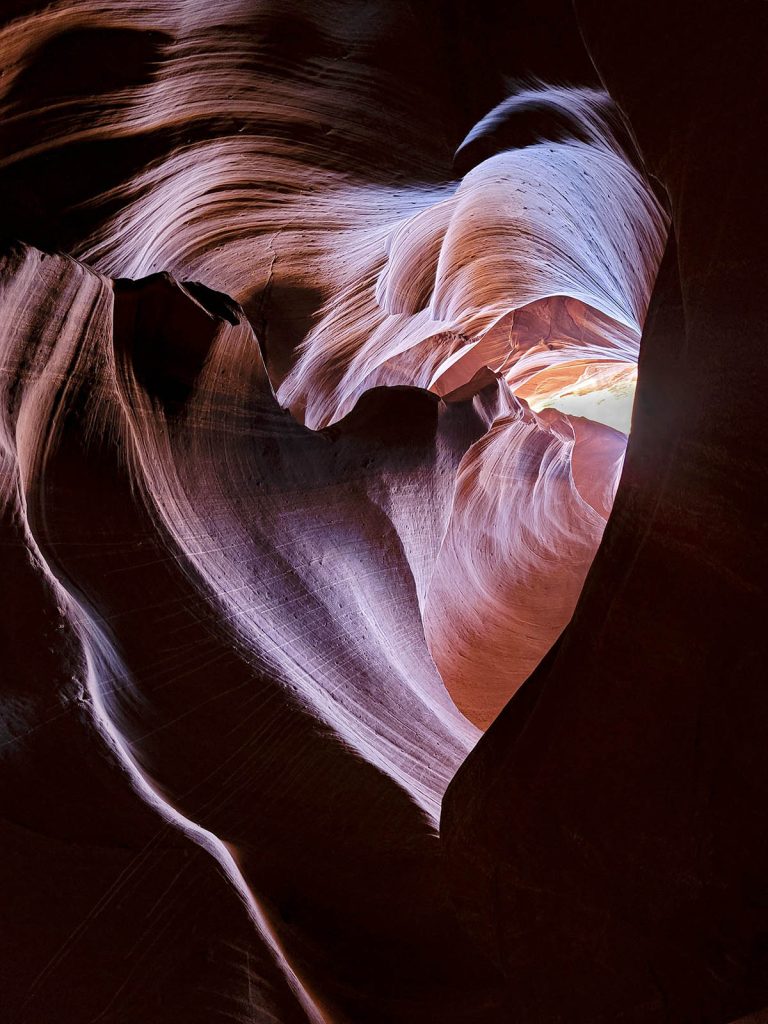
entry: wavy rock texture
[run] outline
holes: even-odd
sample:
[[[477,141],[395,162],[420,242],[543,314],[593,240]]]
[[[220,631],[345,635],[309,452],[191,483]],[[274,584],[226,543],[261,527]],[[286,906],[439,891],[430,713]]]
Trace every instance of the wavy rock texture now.
[[[759,589],[759,562],[745,568],[732,522],[756,518],[722,482],[760,464],[719,391],[732,369],[710,331],[705,311],[728,306],[733,277],[698,279],[696,212],[719,197],[684,176],[704,156],[696,130],[671,158],[670,140],[687,114],[684,96],[650,127],[633,44],[609,38],[589,4],[497,11],[491,6],[166,0],[146,2],[14,3],[1,30],[6,245],[0,268],[1,506],[10,593],[3,615],[3,865],[8,911],[0,997],[12,1021],[477,1022],[726,1021],[767,1002],[760,957],[761,810],[741,834],[747,787],[760,807],[760,695],[743,680],[763,662],[747,643],[733,707],[705,683],[726,666],[725,643]],[[704,320],[701,360],[689,357],[689,304]],[[638,365],[641,334],[670,223],[673,227]],[[530,56],[513,61],[499,40],[518,32]],[[637,373],[639,392],[627,467],[624,458]],[[580,31],[615,100],[594,76]],[[718,433],[702,412],[717,406]]]
[[[765,452],[762,339],[766,328],[765,307],[754,286],[768,268],[764,232],[756,228],[763,186],[751,154],[763,127],[765,7],[746,3],[734,23],[719,5],[628,5],[608,26],[603,7],[580,0],[576,9],[591,51],[612,93],[626,109],[649,168],[666,185],[674,225],[643,336],[632,433],[614,509],[572,621],[553,650],[486,733],[454,779],[444,804],[441,833],[465,919],[505,973],[532,1021],[726,1021],[765,1004],[768,987],[765,953],[766,799],[765,721]]]
[[[437,398],[416,392],[373,393],[343,424],[320,436],[298,425],[274,400],[251,328],[231,304],[200,286],[181,287],[162,276],[114,286],[67,260],[24,249],[5,266],[7,317],[21,328],[10,338],[9,363],[16,386],[8,413],[18,464],[20,500],[35,543],[76,604],[89,663],[92,698],[116,731],[133,764],[170,805],[226,843],[261,911],[280,921],[278,931],[292,961],[315,976],[326,1000],[357,1017],[360,998],[373,998],[380,1018],[415,1016],[409,989],[462,1020],[476,1012],[453,982],[473,961],[440,888],[436,828],[440,796],[477,735],[452,704],[427,654],[419,616],[418,589],[436,554],[456,466],[464,450],[486,426],[470,402],[450,407],[439,423]],[[22,315],[27,302],[54,287],[66,297],[69,313],[42,333]],[[354,952],[361,942],[377,945],[377,957],[362,965]],[[442,935],[443,955],[436,959],[428,935]],[[481,993],[493,985],[478,961]],[[289,839],[301,821],[301,843]]]

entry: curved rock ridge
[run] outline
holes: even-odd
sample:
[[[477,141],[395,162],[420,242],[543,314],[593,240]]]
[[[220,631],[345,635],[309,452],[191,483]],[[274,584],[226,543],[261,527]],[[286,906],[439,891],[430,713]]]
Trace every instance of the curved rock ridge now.
[[[576,421],[548,409],[538,417],[514,399],[512,410],[495,420],[490,431],[470,449],[460,465],[449,528],[432,579],[425,617],[425,632],[436,663],[454,699],[469,718],[483,728],[489,724],[554,643],[572,613],[603,532],[622,464],[626,440],[623,434],[590,420]]]
[[[606,86],[627,113],[648,170],[667,192],[672,228],[642,337],[632,431],[611,517],[571,621],[553,648],[481,738],[453,780],[444,800],[440,831],[457,903],[476,940],[504,972],[529,1024],[630,1024],[719,1024],[759,1012],[768,1002],[767,891],[768,819],[766,584],[768,573],[764,347],[767,325],[761,282],[768,277],[763,169],[754,158],[765,133],[767,5],[746,0],[734,18],[724,3],[627,3],[607,17],[604,4],[578,0],[575,6],[586,43]]]
[[[392,13],[372,19],[333,4],[303,13],[278,0],[207,5],[195,0],[140,5],[67,0],[13,21],[0,33],[6,122],[5,171],[16,191],[27,168],[65,166],[68,153],[114,146],[84,181],[76,206],[89,212],[95,228],[69,246],[88,263],[113,276],[139,277],[161,271],[207,284],[241,302],[265,341],[268,367],[284,401],[316,429],[348,413],[363,390],[385,383],[437,387],[444,359],[454,363],[464,345],[475,346],[469,362],[499,369],[517,361],[503,338],[515,309],[556,295],[584,302],[597,347],[619,348],[633,360],[665,233],[665,218],[638,165],[624,118],[602,89],[526,85],[480,120],[459,145],[455,169],[444,164],[448,129],[438,103],[424,101],[424,55],[402,74],[400,64],[419,44]],[[96,96],[84,72],[69,66],[93,41],[124,55],[124,71],[104,74]],[[389,33],[401,56],[397,73],[369,56],[378,38]],[[40,231],[37,195],[22,207],[20,231]],[[55,57],[70,76],[60,83],[48,57]],[[516,345],[536,341],[515,332]]]
[[[764,305],[754,281],[766,266],[759,171],[763,4],[631,4],[609,15],[593,1],[533,3],[246,0],[12,0],[0,18],[3,245],[0,261],[0,525],[9,591],[0,621],[1,866],[10,927],[0,929],[0,1004],[13,1024],[222,1024],[226,1021],[290,1024],[722,1024],[766,1004],[765,544]]]
[[[71,612],[86,659],[92,729],[112,735],[128,766],[164,807],[221,841],[258,912],[253,954],[267,956],[270,969],[311,1019],[359,1018],[365,1004],[368,1019],[420,1020],[424,998],[450,1020],[497,1019],[499,982],[468,945],[442,890],[436,826],[442,792],[478,735],[449,698],[426,648],[420,610],[447,522],[456,468],[467,447],[486,431],[496,402],[494,385],[481,398],[446,405],[430,393],[400,389],[369,392],[346,419],[319,435],[298,424],[276,403],[251,327],[233,303],[197,284],[179,285],[164,275],[112,284],[70,260],[16,248],[4,262],[4,317],[15,326],[3,345],[7,394],[7,453],[14,461],[22,526]],[[50,321],[39,319],[53,290],[64,301]],[[369,961],[356,951],[375,942],[378,956]],[[301,821],[301,845],[286,839]]]
[[[559,352],[545,363],[562,360],[569,349],[577,350],[576,358],[636,363],[640,333],[665,236],[665,219],[652,192],[609,134],[597,144],[574,141],[536,145],[491,156],[468,173],[455,191],[390,229],[382,243],[362,237],[352,248],[353,279],[337,285],[332,303],[302,344],[298,361],[278,391],[282,401],[302,411],[310,426],[321,426],[344,414],[362,391],[376,384],[417,382],[443,393],[470,379],[482,364],[507,373],[514,386],[524,374],[519,362],[531,360],[535,349]]]
[[[87,667],[83,682],[95,731],[103,735],[148,803],[212,848],[249,903],[262,955],[308,1019],[355,1015],[373,998],[380,1019],[418,1020],[424,997],[448,1020],[492,1019],[504,1006],[503,986],[467,943],[441,888],[437,822],[442,794],[479,734],[453,702],[484,726],[551,640],[578,589],[605,520],[590,471],[580,484],[575,438],[589,435],[583,451],[604,454],[605,438],[624,435],[555,413],[535,415],[493,373],[442,399],[415,388],[381,388],[365,393],[349,415],[319,433],[301,425],[276,402],[252,328],[234,302],[200,284],[178,284],[166,275],[113,283],[69,259],[15,246],[5,259],[3,365],[7,382],[5,444],[10,498],[44,574],[69,609]],[[512,675],[499,673],[489,694],[478,684],[487,666],[466,664],[477,617],[486,619],[487,655],[515,665]],[[524,623],[518,644],[497,640],[490,583]],[[479,522],[507,548],[485,554]],[[378,958],[362,964],[354,949],[375,940]],[[547,600],[546,574],[561,575],[558,600]],[[537,577],[543,617],[524,610],[534,591]],[[429,641],[452,691],[450,698],[427,650]],[[284,840],[300,819],[304,844]],[[474,516],[471,545],[461,540]],[[516,527],[504,518],[504,508],[520,518]],[[402,988],[391,981],[395,962]]]
[[[329,8],[300,20],[307,37],[294,53],[282,54],[285,5],[233,2],[215,10],[192,0],[151,8],[109,3],[96,7],[84,1],[64,3],[9,23],[0,40],[11,71],[4,81],[10,143],[5,163],[10,168],[101,140],[143,140],[139,168],[111,189],[98,176],[85,200],[99,224],[74,247],[81,258],[102,272],[133,278],[162,270],[233,295],[259,330],[279,400],[315,430],[345,418],[365,393],[380,386],[418,385],[445,396],[469,384],[485,366],[504,377],[515,395],[540,412],[554,405],[628,431],[639,337],[667,221],[642,171],[623,117],[603,89],[524,86],[481,119],[458,147],[455,164],[463,179],[448,182],[432,143],[415,146],[413,135],[434,136],[424,105],[404,127],[398,113],[412,99],[416,81],[406,77],[396,87],[387,69],[366,65],[365,33],[379,31]],[[495,592],[496,616],[508,614],[499,603],[538,585],[558,591],[544,620],[519,627],[520,647],[492,686],[498,697],[474,719],[486,723],[567,622],[611,502],[601,498],[585,516],[558,509],[557,486],[547,477],[532,500],[551,510],[535,531],[538,543],[504,568],[502,555],[525,541],[502,537],[485,560],[480,590]],[[90,38],[119,39],[135,76],[107,76],[96,98],[75,75],[58,103],[43,83],[29,99],[22,87],[53,47],[64,58]],[[466,674],[454,677],[455,657],[439,649],[438,618],[478,619],[480,608],[456,605],[430,612],[425,603],[430,573],[422,571],[417,592],[433,654],[454,697],[471,685]],[[605,460],[593,442],[588,460],[602,496],[612,494],[617,476],[616,437],[605,431]],[[510,495],[535,486],[526,460],[511,456],[505,470],[492,460]],[[372,176],[371,146],[382,132],[400,140]],[[343,142],[340,152],[319,144],[323,125]],[[364,131],[358,130],[355,95],[371,114]],[[476,579],[478,562],[468,551],[459,560]],[[562,463],[578,457],[582,429]],[[562,538],[576,529],[579,555]],[[392,185],[394,171],[416,183]],[[568,584],[557,585],[558,558]],[[485,503],[469,500],[476,516]]]
[[[296,1023],[321,1020],[302,984],[288,964],[225,849],[215,837],[174,813],[138,772],[104,706],[111,680],[95,640],[99,617],[76,588],[70,587],[40,548],[47,541],[46,508],[36,501],[40,478],[68,428],[68,419],[104,404],[115,389],[106,367],[113,296],[109,282],[68,259],[17,247],[0,259],[0,305],[3,327],[0,349],[0,514],[5,578],[14,588],[3,608],[2,659],[2,882],[4,897],[1,983],[4,1015],[18,1022],[95,1019],[208,1022],[230,1020],[232,1013]],[[92,386],[94,395],[76,412],[59,401],[73,375],[80,386]],[[84,380],[76,367],[87,338],[104,370]],[[105,573],[113,571],[109,546],[94,542]],[[92,419],[93,430],[109,432],[109,424]]]

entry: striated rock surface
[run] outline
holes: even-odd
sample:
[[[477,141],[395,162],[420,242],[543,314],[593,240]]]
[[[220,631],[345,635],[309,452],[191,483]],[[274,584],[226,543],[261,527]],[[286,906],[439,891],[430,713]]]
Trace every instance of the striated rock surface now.
[[[419,615],[419,595],[437,552],[457,462],[485,425],[470,401],[439,409],[439,399],[420,392],[373,392],[331,432],[313,434],[276,405],[250,325],[230,302],[198,285],[179,286],[165,276],[111,285],[72,262],[26,249],[12,252],[5,267],[5,314],[17,327],[8,340],[7,362],[16,385],[9,397],[8,434],[16,454],[19,500],[32,544],[66,595],[83,644],[92,702],[116,735],[134,772],[176,812],[216,836],[255,904],[254,920],[301,1004],[356,1018],[370,1002],[369,1019],[419,1019],[424,998],[449,1020],[494,1016],[494,978],[465,940],[441,885],[437,819],[442,792],[477,735],[449,699],[427,653]],[[26,303],[55,286],[70,312],[41,328],[22,313]],[[376,943],[377,957],[360,957],[360,945]]]
[[[0,1005],[11,1024],[259,1021],[286,1024],[610,1024],[722,1024],[768,1004],[765,962],[764,467],[760,347],[766,324],[756,279],[765,267],[756,154],[763,98],[760,4],[744,2],[737,23],[719,3],[643,13],[634,2],[610,17],[593,3],[453,3],[152,0],[13,0],[0,17],[2,241],[0,261],[0,508],[4,588],[0,640],[0,735],[3,926],[0,930]]]
[[[632,434],[611,518],[572,620],[561,639],[480,741],[457,775],[444,803],[441,834],[447,847],[456,897],[477,938],[504,970],[531,1022],[665,1021],[710,1022],[730,1020],[768,1001],[765,900],[768,768],[765,756],[766,462],[763,401],[765,308],[755,284],[767,272],[765,233],[757,227],[763,187],[752,154],[763,129],[765,8],[746,2],[733,20],[722,5],[628,5],[610,25],[596,4],[579,2],[576,7],[591,51],[610,91],[627,111],[649,167],[668,191],[673,227],[643,335]]]

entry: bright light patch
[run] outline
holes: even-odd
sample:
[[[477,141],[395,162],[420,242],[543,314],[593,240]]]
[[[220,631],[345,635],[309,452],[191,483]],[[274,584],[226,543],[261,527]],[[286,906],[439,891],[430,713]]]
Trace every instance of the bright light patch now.
[[[516,391],[519,396],[525,398],[536,413],[546,408],[554,408],[564,413],[589,418],[629,435],[637,376],[637,367],[631,364],[611,362],[585,364],[579,362],[558,365],[537,374]]]

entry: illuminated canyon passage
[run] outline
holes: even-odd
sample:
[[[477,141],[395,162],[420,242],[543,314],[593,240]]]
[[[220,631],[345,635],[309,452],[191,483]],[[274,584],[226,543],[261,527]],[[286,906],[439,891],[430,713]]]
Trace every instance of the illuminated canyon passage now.
[[[768,1021],[768,679],[766,575],[766,243],[764,163],[768,11],[764,2],[535,0],[8,0],[0,15],[2,246],[0,253],[0,521],[2,525],[0,1021],[10,1024],[744,1024]]]

